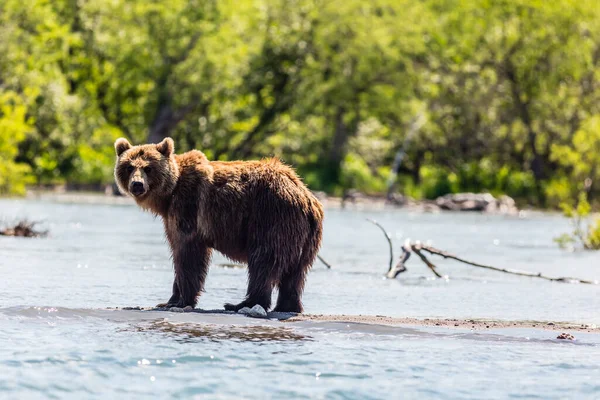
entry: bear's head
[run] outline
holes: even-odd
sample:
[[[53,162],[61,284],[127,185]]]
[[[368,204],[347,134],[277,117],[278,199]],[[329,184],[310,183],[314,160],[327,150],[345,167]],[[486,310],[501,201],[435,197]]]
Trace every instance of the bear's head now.
[[[152,204],[163,198],[168,198],[175,188],[179,174],[174,152],[174,141],[170,138],[166,138],[158,144],[151,144],[132,146],[125,138],[118,138],[115,143],[117,158],[115,169],[115,177],[117,185],[123,193],[131,195],[138,204],[153,208]]]

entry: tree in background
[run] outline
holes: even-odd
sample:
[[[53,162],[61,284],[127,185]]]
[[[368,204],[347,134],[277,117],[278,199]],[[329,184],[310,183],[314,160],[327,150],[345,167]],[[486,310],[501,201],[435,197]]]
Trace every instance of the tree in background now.
[[[596,136],[599,130],[600,10],[595,1],[479,0],[377,0],[373,1],[275,0],[177,0],[168,3],[137,0],[54,0],[5,0],[0,3],[0,86],[3,156],[1,181],[22,182],[5,186],[4,191],[23,191],[24,179],[33,179],[37,184],[72,183],[105,184],[112,181],[112,141],[122,135],[136,142],[157,142],[167,135],[175,138],[179,152],[198,147],[210,158],[224,160],[276,156],[297,167],[312,188],[339,194],[348,187],[370,192],[383,192],[396,151],[407,141],[406,154],[398,172],[398,187],[407,195],[430,198],[456,191],[486,191],[509,194],[531,204],[554,206],[578,194],[585,179],[597,180]],[[415,120],[424,121],[409,142],[405,138]],[[592,183],[589,199],[596,199],[600,186]]]
[[[598,45],[600,38],[597,21],[599,9],[588,2],[482,1],[465,2],[451,1],[431,1],[434,11],[442,17],[431,38],[426,63],[423,69],[424,83],[421,94],[428,99],[430,112],[425,147],[432,147],[431,163],[449,172],[460,190],[494,190],[519,196],[535,195],[529,200],[545,202],[547,187],[557,175],[557,165],[551,154],[553,144],[568,142],[578,129],[581,121],[586,115],[598,113],[598,85],[594,75],[598,67]]]

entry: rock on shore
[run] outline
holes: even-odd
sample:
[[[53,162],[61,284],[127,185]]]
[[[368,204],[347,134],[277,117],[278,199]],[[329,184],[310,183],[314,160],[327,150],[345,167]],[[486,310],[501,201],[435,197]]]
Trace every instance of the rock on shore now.
[[[518,211],[514,199],[504,195],[497,198],[488,193],[479,194],[473,193],[459,193],[457,194],[450,194],[437,198],[435,202],[438,207],[443,210],[460,211],[498,212],[503,213],[512,213]]]
[[[322,192],[315,192],[320,201],[327,207],[346,207],[372,209],[391,207],[408,208],[428,212],[451,211],[468,211],[492,213],[513,214],[519,211],[513,198],[503,195],[496,197],[488,193],[463,193],[449,194],[439,197],[434,200],[418,200],[399,194],[394,194],[387,198],[383,196],[373,196],[367,195],[356,190],[348,190],[342,198],[330,197]]]

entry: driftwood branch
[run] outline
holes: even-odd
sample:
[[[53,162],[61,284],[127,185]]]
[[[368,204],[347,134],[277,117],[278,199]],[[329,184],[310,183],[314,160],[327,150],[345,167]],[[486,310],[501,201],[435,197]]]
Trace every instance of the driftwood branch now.
[[[501,268],[478,263],[464,259],[452,254],[421,243],[417,241],[413,243],[408,238],[402,247],[402,254],[395,267],[391,261],[389,267],[386,277],[392,279],[401,273],[407,271],[406,263],[410,257],[411,253],[415,253],[439,279],[443,277],[437,270],[437,267],[427,257],[423,252],[443,257],[445,259],[450,259],[472,266],[515,275],[543,279],[548,281],[574,283],[591,284],[595,285],[600,284],[599,280],[591,280],[568,277],[555,277],[544,275],[540,273],[531,272],[505,268]],[[368,219],[368,221],[375,224],[385,233],[387,241],[390,246],[390,255],[393,255],[391,238],[383,227],[375,221]]]
[[[16,225],[8,227],[4,229],[0,229],[0,236],[26,237],[32,238],[33,237],[37,237],[46,236],[48,232],[46,231],[40,231],[35,229],[35,225],[39,223],[35,221],[21,220]]]
[[[331,269],[332,268],[330,264],[319,255],[317,255],[317,258],[329,269]]]
[[[522,276],[537,278],[558,282],[570,282],[588,284],[598,284],[599,282],[594,280],[590,280],[568,277],[552,277],[541,274],[543,273],[538,273],[497,267],[481,264],[463,259],[452,254],[429,246],[422,246],[422,250],[432,254],[440,256],[446,259],[452,259],[459,262],[476,267]]]
[[[427,266],[436,276],[436,277],[441,278],[443,277],[437,270],[435,265],[429,261],[427,257],[421,252],[422,249],[425,250],[420,243],[415,243],[417,244],[411,245],[411,247],[412,251],[420,257],[420,258]]]
[[[384,227],[376,221],[372,219],[368,218],[367,219],[367,220],[375,225],[380,228],[380,229],[384,234],[389,245],[390,260],[389,261],[389,270],[393,270],[393,263],[394,259],[393,252],[393,246],[391,237]]]
[[[402,254],[397,264],[392,268],[390,268],[386,274],[386,278],[390,279],[394,279],[397,275],[407,270],[405,264],[411,256],[412,251],[410,247],[410,241],[408,238],[405,243],[402,247]]]

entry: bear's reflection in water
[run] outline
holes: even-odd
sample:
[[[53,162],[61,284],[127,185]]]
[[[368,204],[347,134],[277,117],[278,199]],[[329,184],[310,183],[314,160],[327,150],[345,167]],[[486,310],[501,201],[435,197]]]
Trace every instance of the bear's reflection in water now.
[[[172,337],[176,340],[182,342],[187,342],[207,340],[212,342],[229,341],[252,342],[272,342],[295,341],[312,341],[311,337],[293,332],[291,329],[282,327],[256,326],[242,326],[226,325],[204,324],[174,323],[163,320],[156,320],[143,325],[138,325],[125,330],[148,333],[159,333]]]

